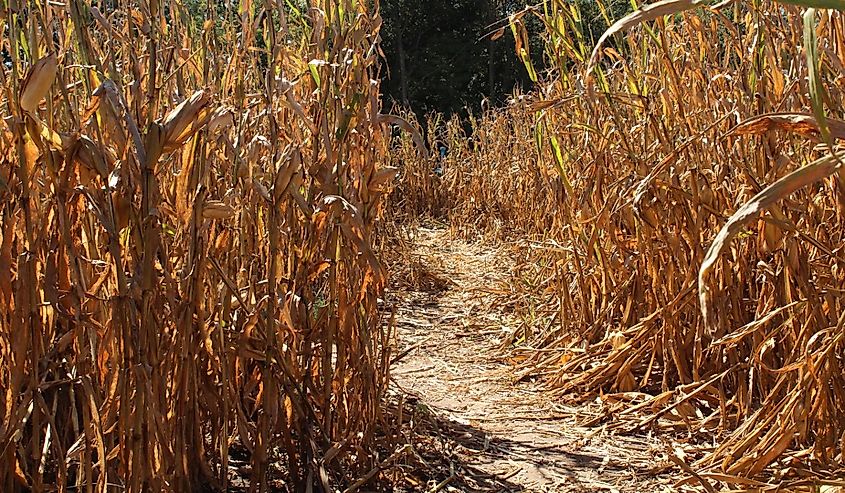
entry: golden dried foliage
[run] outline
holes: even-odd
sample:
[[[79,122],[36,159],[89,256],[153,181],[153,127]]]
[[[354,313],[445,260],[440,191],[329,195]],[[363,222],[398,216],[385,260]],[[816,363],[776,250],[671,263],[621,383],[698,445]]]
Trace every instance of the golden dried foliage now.
[[[545,27],[546,59],[553,68],[535,94],[515,95],[509,107],[474,118],[470,141],[458,121],[434,122],[430,130],[448,144],[443,177],[430,186],[434,159],[420,166],[399,155],[401,192],[408,215],[431,213],[448,217],[455,232],[519,241],[521,264],[506,301],[523,314],[525,323],[513,340],[522,339],[519,375],[545,375],[553,393],[586,398],[601,393],[607,404],[612,426],[627,431],[656,427],[688,431],[703,444],[688,467],[714,482],[750,485],[746,477],[804,477],[842,466],[845,449],[845,379],[845,304],[845,174],[824,143],[808,77],[821,82],[830,116],[826,126],[833,143],[842,138],[845,14],[831,10],[809,15],[810,29],[818,39],[818,71],[808,72],[801,8],[769,2],[723,2],[710,9],[699,2],[666,0],[620,22],[597,49],[586,43],[577,4],[554,0],[510,18],[520,40],[525,16],[536,15]]]
[[[378,302],[386,273],[372,244],[392,171],[386,167],[387,128],[380,109],[377,69],[378,3],[343,0],[311,0],[304,12],[282,2],[241,1],[238,8],[190,13],[184,1],[118,0],[108,12],[97,1],[12,2],[0,11],[2,46],[12,55],[10,65],[0,67],[0,179],[0,491],[45,491],[196,491],[229,486],[231,446],[247,449],[254,490],[266,492],[274,478],[303,489],[313,486],[327,491],[365,476],[390,450],[377,436],[388,371],[387,331]]]

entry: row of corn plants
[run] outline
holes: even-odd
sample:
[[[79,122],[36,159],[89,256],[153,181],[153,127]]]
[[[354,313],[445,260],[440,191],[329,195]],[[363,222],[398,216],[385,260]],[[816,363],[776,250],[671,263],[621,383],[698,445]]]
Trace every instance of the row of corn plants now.
[[[509,18],[524,60],[530,65],[524,25],[532,15],[545,26],[547,69],[527,67],[538,86],[532,94],[515,95],[509,107],[480,116],[467,140],[456,121],[442,126],[442,133],[454,131],[437,200],[457,234],[487,234],[490,238],[515,240],[522,246],[509,300],[524,316],[524,324],[513,338],[522,376],[543,375],[552,393],[585,398],[603,394],[612,426],[631,432],[660,428],[689,432],[691,455],[677,459],[705,484],[762,485],[747,478],[770,480],[825,475],[842,466],[845,449],[843,358],[845,354],[845,256],[845,173],[835,152],[836,141],[845,137],[842,107],[845,66],[845,16],[837,10],[814,10],[768,1],[705,2],[666,0],[645,6],[617,23],[608,17],[609,32],[599,40],[587,39],[578,3],[548,0]],[[407,175],[402,167],[402,187],[414,183]],[[835,7],[838,2],[819,2],[818,7]]]
[[[332,489],[338,485],[373,477],[390,446],[379,435],[388,368],[387,331],[378,302],[387,275],[374,245],[374,229],[382,213],[385,190],[394,173],[385,165],[391,119],[380,113],[377,46],[380,23],[377,1],[323,0],[296,2],[242,0],[224,8],[217,2],[136,0],[4,1],[0,2],[0,238],[0,491],[191,491],[228,489],[237,475],[255,491]],[[249,466],[234,476],[231,457],[245,455]]]

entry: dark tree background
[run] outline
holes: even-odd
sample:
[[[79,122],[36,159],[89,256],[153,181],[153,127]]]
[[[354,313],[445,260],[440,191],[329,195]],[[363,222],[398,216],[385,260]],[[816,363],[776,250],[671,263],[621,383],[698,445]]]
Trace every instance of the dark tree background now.
[[[382,49],[388,63],[383,75],[385,99],[389,105],[391,99],[421,114],[433,111],[452,113],[466,107],[477,109],[484,97],[488,97],[493,105],[503,102],[517,85],[529,90],[531,82],[524,67],[514,51],[514,42],[506,22],[508,14],[524,7],[525,1],[497,0],[381,0],[381,6],[384,23],[382,29]],[[506,26],[506,34],[493,42],[486,34]],[[531,55],[539,62],[541,55],[539,46]]]
[[[515,53],[514,40],[507,22],[508,14],[522,10],[528,4],[536,4],[540,0],[381,0],[382,26],[382,47],[387,63],[383,76],[384,101],[389,105],[392,100],[421,114],[433,111],[446,113],[463,112],[465,107],[476,111],[486,96],[493,106],[503,104],[517,86],[530,91],[532,83],[522,62]],[[589,42],[598,38],[608,26],[594,0],[571,0],[579,4],[585,36]],[[530,35],[530,52],[534,65],[538,70],[543,67],[543,44],[540,35],[542,27],[533,15],[523,17]],[[631,11],[631,0],[605,0],[606,9],[615,20]],[[503,36],[493,42],[488,34],[502,27],[506,28]]]

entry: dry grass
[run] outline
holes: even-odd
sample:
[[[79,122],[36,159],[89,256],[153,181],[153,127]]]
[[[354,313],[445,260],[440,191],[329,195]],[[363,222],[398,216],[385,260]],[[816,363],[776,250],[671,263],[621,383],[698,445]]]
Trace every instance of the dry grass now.
[[[302,13],[281,2],[242,1],[240,10],[205,11],[196,22],[182,2],[115,0],[107,10],[100,2],[7,2],[0,11],[2,45],[11,55],[11,66],[0,68],[0,143],[0,424],[0,490],[193,491],[228,487],[230,447],[247,449],[252,489],[265,492],[273,482],[329,490],[363,476],[394,450],[377,437],[388,371],[387,334],[377,302],[386,274],[372,243],[392,170],[385,167],[389,119],[380,114],[375,43],[380,23],[376,5],[348,0],[313,0]]]
[[[772,482],[830,474],[845,463],[845,396],[843,390],[845,259],[841,251],[845,236],[845,176],[827,154],[811,102],[801,14],[797,7],[772,3],[735,2],[661,18],[612,37],[594,57],[600,69],[587,73],[592,48],[582,35],[577,7],[555,0],[510,19],[519,39],[523,16],[536,15],[546,25],[546,57],[553,68],[535,95],[516,97],[510,107],[475,120],[472,149],[455,121],[444,124],[450,150],[441,184],[432,200],[457,232],[521,240],[524,262],[511,286],[525,320],[521,375],[544,374],[553,393],[585,398],[603,392],[612,426],[624,430],[654,428],[690,432],[691,455],[678,459],[685,469],[699,472],[698,482],[750,486],[748,476]],[[842,118],[842,75],[845,70],[845,16],[825,10],[817,16],[819,74],[831,118]],[[716,235],[725,225],[737,237],[720,236],[712,257],[716,262],[698,274]],[[697,291],[710,292],[713,320],[705,320]],[[417,186],[407,196],[425,196],[426,189],[405,178],[403,186]],[[841,121],[829,120],[830,135],[841,139]]]

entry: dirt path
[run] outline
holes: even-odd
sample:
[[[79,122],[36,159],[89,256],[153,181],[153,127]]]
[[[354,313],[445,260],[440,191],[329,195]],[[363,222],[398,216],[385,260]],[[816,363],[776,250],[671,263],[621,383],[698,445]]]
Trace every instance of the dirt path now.
[[[438,447],[450,457],[451,476],[439,486],[439,491],[519,491],[542,492],[599,491],[670,491],[670,482],[651,473],[662,465],[656,457],[665,456],[665,445],[655,438],[606,436],[600,428],[584,428],[577,425],[579,418],[591,413],[588,405],[569,407],[561,403],[547,401],[537,383],[512,383],[511,368],[503,359],[499,347],[504,336],[516,325],[512,316],[493,306],[493,292],[505,281],[510,263],[506,253],[452,239],[445,229],[420,229],[413,241],[413,248],[434,279],[446,282],[445,290],[401,291],[390,296],[397,307],[398,360],[392,369],[395,385],[413,401],[420,412],[429,413],[437,420]],[[421,491],[432,491],[431,486],[421,487]]]

